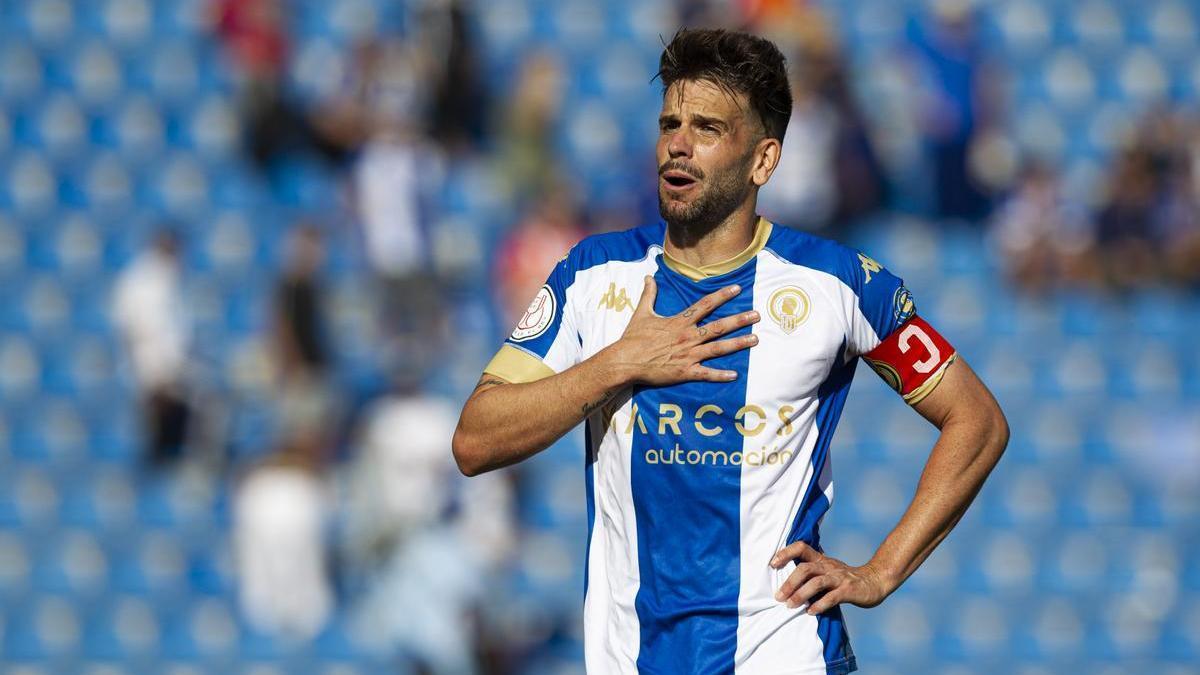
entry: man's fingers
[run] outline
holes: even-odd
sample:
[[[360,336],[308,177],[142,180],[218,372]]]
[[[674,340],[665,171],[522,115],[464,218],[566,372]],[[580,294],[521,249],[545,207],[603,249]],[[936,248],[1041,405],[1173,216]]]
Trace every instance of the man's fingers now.
[[[704,331],[698,336],[701,340],[709,339],[730,333],[742,327],[756,323],[761,318],[758,312],[750,311],[723,318],[701,326],[697,326],[697,331]]]
[[[783,601],[790,597],[804,584],[811,578],[818,576],[821,572],[817,565],[809,563],[800,563],[794,569],[777,591],[775,595],[776,600]]]
[[[705,296],[679,314],[678,317],[684,320],[689,324],[695,324],[710,314],[719,306],[737,296],[741,289],[735,284],[721,289]]]
[[[634,311],[634,316],[645,315],[654,315],[654,304],[656,296],[656,283],[653,277],[648,275],[644,277],[644,284],[641,296],[637,306]]]
[[[693,381],[726,382],[730,382],[737,379],[737,375],[736,371],[722,370],[715,369],[697,365],[690,369],[687,374],[689,380]]]
[[[796,608],[803,604],[808,603],[813,600],[816,596],[837,586],[837,581],[832,575],[826,574],[822,574],[811,578],[796,591],[789,596],[787,600],[787,606],[790,608]]]
[[[692,351],[698,362],[702,362],[751,347],[759,343],[759,338],[752,334],[708,342],[697,347]]]
[[[785,547],[776,553],[770,562],[771,567],[778,569],[783,567],[788,562],[794,560],[802,560],[808,562],[816,561],[821,559],[822,555],[805,542],[801,541],[797,541]]]
[[[816,615],[823,614],[842,602],[843,598],[843,594],[841,589],[836,588],[828,592],[818,600],[810,604],[807,613],[811,615]]]

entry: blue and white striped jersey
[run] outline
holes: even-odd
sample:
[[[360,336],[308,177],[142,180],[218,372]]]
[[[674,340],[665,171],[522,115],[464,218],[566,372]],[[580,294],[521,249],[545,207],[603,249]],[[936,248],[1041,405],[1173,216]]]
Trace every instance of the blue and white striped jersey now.
[[[664,224],[587,238],[562,259],[486,372],[521,383],[562,372],[621,338],[649,274],[659,286],[654,311],[664,316],[677,314],[706,294],[736,282],[742,294],[719,307],[705,322],[754,308],[763,320],[734,334],[757,333],[759,345],[705,363],[713,368],[736,370],[740,377],[732,383],[689,382],[665,387],[634,387],[586,420],[586,484],[589,527],[585,601],[585,659],[588,673],[847,673],[856,668],[839,608],[815,617],[776,601],[773,596],[794,566],[773,571],[768,564],[775,551],[799,539],[819,548],[819,524],[832,502],[833,486],[829,448],[860,355],[873,349],[912,313],[912,303],[901,281],[867,257],[839,244],[759,220],[752,245],[732,260],[700,270],[664,255]]]

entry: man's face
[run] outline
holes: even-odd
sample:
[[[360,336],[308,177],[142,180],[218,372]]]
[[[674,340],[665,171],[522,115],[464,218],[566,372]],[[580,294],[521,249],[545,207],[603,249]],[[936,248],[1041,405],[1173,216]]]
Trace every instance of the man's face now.
[[[668,223],[699,234],[718,225],[743,202],[752,188],[751,169],[755,146],[763,132],[743,94],[731,95],[706,80],[684,80],[672,84],[665,93],[659,121],[660,133],[656,149],[659,177],[658,190],[660,214]]]

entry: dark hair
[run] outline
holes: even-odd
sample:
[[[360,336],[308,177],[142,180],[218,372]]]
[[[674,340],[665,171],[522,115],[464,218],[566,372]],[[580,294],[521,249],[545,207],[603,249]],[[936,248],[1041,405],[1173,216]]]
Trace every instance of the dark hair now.
[[[665,94],[671,85],[681,80],[707,80],[728,92],[744,94],[762,122],[767,136],[782,141],[792,112],[792,97],[784,57],[775,44],[768,40],[751,34],[720,29],[680,29],[662,52],[657,78],[661,80]]]

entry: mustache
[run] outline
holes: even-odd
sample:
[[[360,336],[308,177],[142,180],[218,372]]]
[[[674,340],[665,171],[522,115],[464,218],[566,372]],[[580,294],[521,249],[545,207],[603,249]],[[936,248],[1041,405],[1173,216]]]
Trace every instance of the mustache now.
[[[706,177],[704,171],[698,167],[690,165],[680,160],[674,159],[666,162],[658,168],[658,176],[668,171],[677,170],[686,173],[696,180],[702,180]]]

